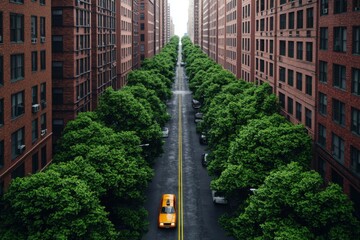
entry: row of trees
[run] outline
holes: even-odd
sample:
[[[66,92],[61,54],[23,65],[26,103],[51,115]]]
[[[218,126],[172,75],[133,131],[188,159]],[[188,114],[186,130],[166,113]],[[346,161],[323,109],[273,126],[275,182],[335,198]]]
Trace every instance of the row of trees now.
[[[279,114],[279,107],[278,100],[268,84],[257,86],[235,78],[232,74],[208,58],[199,47],[192,44],[189,38],[185,37],[182,40],[184,58],[186,63],[186,71],[194,97],[202,103],[201,110],[204,114],[204,120],[200,125],[200,130],[207,133],[210,151],[208,171],[213,177],[211,187],[227,196],[235,210],[232,215],[226,215],[221,218],[221,223],[230,235],[239,239],[359,239],[360,233],[359,223],[353,215],[353,208],[352,204],[339,186],[335,184],[325,186],[321,177],[317,172],[309,170],[310,165],[312,144],[304,126],[292,124]],[[256,189],[252,195],[251,187]]]
[[[59,142],[52,164],[44,171],[22,178],[15,178],[1,201],[4,207],[0,214],[0,239],[7,240],[36,239],[125,239],[140,239],[149,224],[146,222],[147,212],[143,206],[144,200],[144,192],[153,176],[152,163],[157,156],[162,153],[162,143],[161,128],[170,118],[166,110],[165,101],[171,97],[170,89],[174,78],[174,69],[176,62],[179,38],[175,36],[164,48],[161,53],[150,59],[146,59],[143,63],[143,67],[130,73],[127,86],[119,91],[115,91],[110,88],[105,91],[100,99],[98,108],[94,111],[79,114],[76,119],[68,123]]]

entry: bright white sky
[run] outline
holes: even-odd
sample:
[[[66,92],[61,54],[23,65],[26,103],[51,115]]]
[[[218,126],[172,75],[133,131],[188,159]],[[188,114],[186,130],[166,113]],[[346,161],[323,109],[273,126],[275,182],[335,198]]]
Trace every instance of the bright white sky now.
[[[188,10],[189,0],[168,0],[168,1],[170,5],[170,14],[173,19],[175,27],[175,35],[177,35],[181,38],[187,31],[188,14]]]

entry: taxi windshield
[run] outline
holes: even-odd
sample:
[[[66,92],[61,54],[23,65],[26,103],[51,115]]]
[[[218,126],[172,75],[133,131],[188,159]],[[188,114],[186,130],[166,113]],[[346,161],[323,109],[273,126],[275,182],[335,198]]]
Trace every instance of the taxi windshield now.
[[[161,213],[175,213],[175,211],[174,207],[170,206],[165,206],[167,207],[162,207]]]

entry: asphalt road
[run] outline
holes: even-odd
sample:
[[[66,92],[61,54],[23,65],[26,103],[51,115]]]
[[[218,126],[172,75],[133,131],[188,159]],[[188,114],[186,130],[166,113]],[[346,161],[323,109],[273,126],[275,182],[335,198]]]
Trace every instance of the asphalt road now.
[[[196,131],[194,120],[194,114],[197,112],[191,107],[192,94],[189,90],[188,83],[185,78],[185,73],[184,68],[179,66],[176,70],[176,79],[173,88],[173,97],[168,103],[168,111],[171,115],[171,119],[166,126],[169,128],[169,137],[164,139],[164,153],[157,159],[154,167],[155,171],[155,175],[149,186],[147,193],[147,199],[145,206],[149,213],[148,219],[149,223],[149,230],[143,237],[144,240],[223,240],[233,239],[226,236],[225,232],[220,226],[218,222],[218,217],[227,210],[227,206],[217,205],[212,202],[211,192],[209,185],[211,179],[206,170],[201,164],[201,154],[206,152],[206,146],[199,144],[199,135]],[[171,193],[176,194],[178,205],[178,220],[176,229],[158,229],[157,224],[161,195],[165,193]],[[179,63],[181,60],[181,55],[179,55]]]

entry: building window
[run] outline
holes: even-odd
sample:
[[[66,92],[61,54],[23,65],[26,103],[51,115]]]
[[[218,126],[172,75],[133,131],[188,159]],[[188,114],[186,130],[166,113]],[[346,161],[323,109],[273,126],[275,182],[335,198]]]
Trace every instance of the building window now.
[[[285,82],[286,76],[285,78],[286,69],[282,67],[280,67],[279,70],[279,81],[284,82]]]
[[[45,70],[46,68],[46,52],[47,51],[44,50],[40,51],[40,66],[41,70]]]
[[[313,8],[309,8],[305,11],[307,12],[307,28],[313,28],[313,23],[314,19]]]
[[[140,41],[144,42],[145,40],[145,34],[141,34],[140,37]]]
[[[287,110],[288,114],[293,114],[293,99],[289,97],[288,96],[288,101]]]
[[[352,118],[351,124],[351,128],[352,132],[358,134],[356,135],[360,135],[360,110],[355,108],[352,108],[351,111],[351,120]]]
[[[285,107],[285,95],[283,93],[279,92],[279,102],[282,109],[286,108]]]
[[[32,142],[36,141],[38,138],[38,119],[36,119],[32,121]]]
[[[63,89],[61,88],[53,88],[53,97],[52,101],[53,99],[53,104],[55,105],[59,105],[63,104]]]
[[[40,35],[41,37],[45,37],[46,35],[46,21],[45,17],[40,17]]]
[[[46,114],[45,112],[44,114],[42,114],[40,118],[41,130],[46,130],[47,129]]]
[[[11,117],[14,118],[15,118],[23,114],[24,114],[25,110],[24,105],[24,91],[14,94],[11,95]]]
[[[52,52],[55,53],[59,53],[63,52],[63,36],[59,36],[53,35],[52,38]]]
[[[0,86],[3,86],[4,82],[4,73],[3,69],[4,71],[3,64],[3,56],[0,56]]]
[[[11,155],[12,159],[14,159],[18,156],[23,153],[25,149],[25,144],[24,146],[25,140],[25,135],[24,137],[25,132],[24,127],[11,134]]]
[[[25,170],[24,163],[23,163],[19,165],[16,169],[12,171],[11,176],[12,180],[13,179],[20,177],[24,177],[25,175]]]
[[[296,102],[296,119],[300,121],[302,120],[302,105],[300,103]]]
[[[52,11],[52,26],[62,26],[63,24],[63,10],[61,9],[55,9],[53,10]]]
[[[327,95],[323,93],[319,92],[319,113],[323,115],[327,115]]]
[[[299,91],[302,91],[302,83],[303,85],[302,80],[302,73],[297,72],[296,75],[297,76],[296,87]]]
[[[297,28],[299,29],[303,28],[303,10],[299,10],[298,12],[297,10]]]
[[[347,10],[347,0],[334,0],[334,14],[346,12]]]
[[[340,125],[345,126],[345,104],[342,102],[336,99],[333,99],[332,103],[333,105],[333,121]]]
[[[353,0],[353,11],[360,11],[360,0]]]
[[[281,14],[280,17],[280,29],[286,29],[286,14]]]
[[[0,99],[0,126],[1,128],[4,124],[4,99]]]
[[[39,155],[37,151],[36,153],[32,155],[32,172],[33,174],[37,172],[39,169],[39,158],[38,154]]]
[[[146,24],[142,23],[140,25],[140,30],[145,30],[145,25]]]
[[[354,68],[352,70],[352,93],[360,96],[360,69]]]
[[[346,67],[342,65],[334,64],[333,67],[333,86],[345,90],[346,88]]]
[[[31,54],[32,64],[32,71],[37,71],[37,64],[38,66],[37,59],[37,51],[33,51]]]
[[[323,147],[326,147],[326,130],[325,126],[321,125],[323,124],[318,124],[318,144]]]
[[[333,133],[332,134],[332,153],[334,158],[338,161],[343,164],[344,162],[344,150],[345,146],[344,141],[342,138],[337,135]]]
[[[306,127],[307,127],[311,129],[312,127],[312,111],[306,108],[305,109],[305,123]]]
[[[293,41],[289,41],[288,44],[288,57],[289,57],[293,58],[294,56],[294,42]]]
[[[346,33],[347,35],[346,27],[335,27],[334,30],[334,51],[339,52],[346,52],[346,42],[347,38]]]
[[[360,28],[358,25],[357,27],[353,27],[353,42],[352,46],[353,50],[353,54],[360,54]],[[359,9],[360,11],[360,6]]]
[[[4,140],[0,141],[0,170],[4,165],[4,141],[2,141]],[[1,197],[1,193],[0,191],[0,195]]]
[[[306,45],[306,61],[311,62],[312,62],[313,46],[311,42],[307,42]]]
[[[280,40],[280,55],[285,56],[286,54],[286,41]]]
[[[59,136],[61,135],[64,128],[64,120],[62,119],[53,119],[53,128],[52,126],[53,133],[54,135]]]
[[[35,16],[31,16],[31,36],[32,40],[33,38],[37,38],[37,17]]]
[[[294,29],[294,22],[295,16],[294,12],[290,12],[289,14],[288,27],[290,29]]]
[[[24,40],[24,15],[20,14],[15,14],[11,13],[10,16],[10,41],[13,42],[23,42]]]
[[[303,42],[297,42],[297,58],[298,60],[302,60],[303,58]]]
[[[307,75],[306,76],[306,94],[310,95],[311,97],[312,95],[312,77]]]
[[[52,64],[52,78],[55,79],[62,79],[63,77],[63,62],[61,62],[53,61]]]
[[[32,88],[32,105],[37,104],[38,102],[38,88],[39,87],[35,86],[33,87]]]
[[[320,15],[327,15],[328,13],[328,0],[321,0],[320,13]]]
[[[24,79],[24,54],[17,54],[15,55],[11,55],[11,81],[13,82],[15,81]]]
[[[351,168],[353,172],[359,175],[360,175],[360,150],[356,149],[355,147],[351,146],[350,157],[351,155]]]
[[[46,83],[41,83],[40,88],[40,99],[41,107],[44,109],[46,106]]]
[[[0,12],[0,43],[3,43],[3,14],[4,13]]]
[[[320,30],[320,49],[323,50],[327,50],[328,48],[328,28],[326,27],[321,27]]]
[[[294,76],[294,71],[290,69],[288,69],[288,84],[289,86],[293,86]]]
[[[325,83],[327,82],[327,62],[321,61],[319,61],[319,78],[320,82]]]

